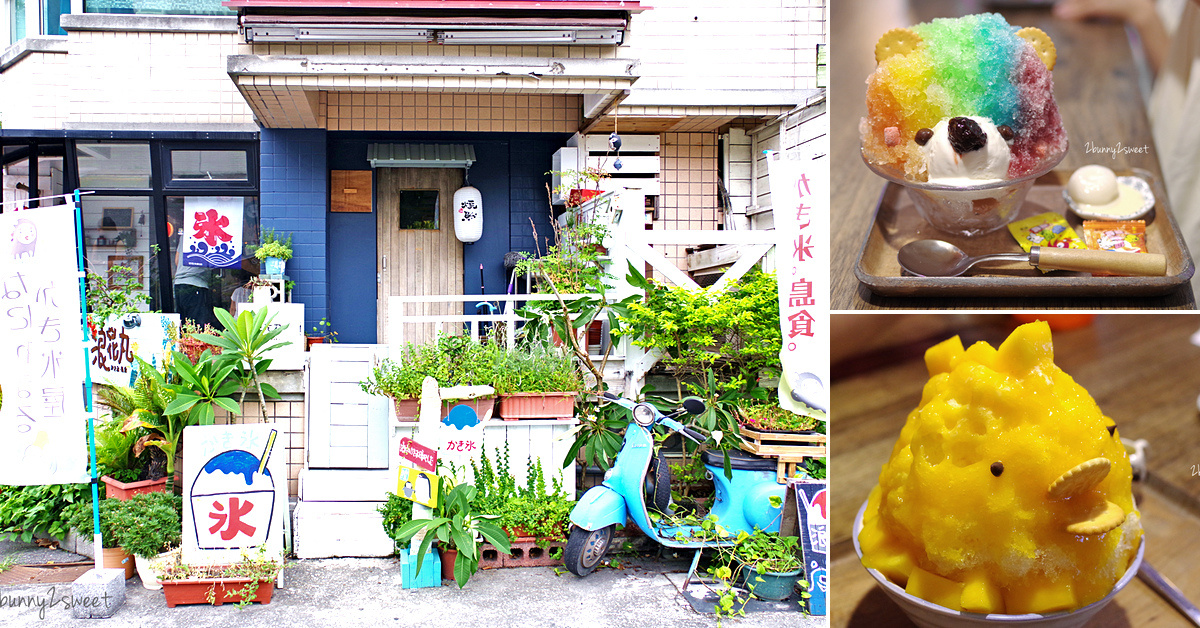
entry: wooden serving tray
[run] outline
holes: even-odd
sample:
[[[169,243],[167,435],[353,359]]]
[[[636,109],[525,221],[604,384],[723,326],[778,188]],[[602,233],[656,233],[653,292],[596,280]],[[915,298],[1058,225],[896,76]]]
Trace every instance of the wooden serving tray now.
[[[1111,277],[1071,271],[1052,271],[1045,273],[1025,263],[987,265],[975,267],[968,276],[935,278],[905,275],[898,265],[897,252],[906,243],[920,239],[942,239],[957,245],[970,255],[1022,251],[1006,227],[981,236],[969,237],[948,234],[936,229],[923,220],[903,187],[893,183],[887,184],[880,197],[872,227],[868,232],[855,269],[856,278],[875,293],[886,296],[968,296],[977,297],[1082,296],[1093,297],[1116,296],[1157,296],[1171,293],[1190,281],[1195,269],[1192,258],[1165,201],[1166,193],[1160,181],[1146,170],[1134,169],[1116,174],[1138,176],[1149,182],[1156,199],[1155,209],[1141,219],[1146,221],[1147,246],[1150,252],[1164,254],[1167,259],[1167,275],[1162,277]],[[1058,170],[1036,179],[1014,221],[1050,211],[1063,215],[1072,228],[1082,237],[1082,219],[1069,211],[1062,194],[1071,172]]]

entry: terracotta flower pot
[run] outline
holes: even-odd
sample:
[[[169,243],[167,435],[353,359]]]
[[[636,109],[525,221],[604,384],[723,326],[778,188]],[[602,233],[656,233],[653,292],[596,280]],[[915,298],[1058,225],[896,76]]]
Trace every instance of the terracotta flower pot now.
[[[166,477],[153,480],[147,480],[128,483],[124,483],[106,475],[101,478],[106,486],[106,497],[120,501],[125,501],[136,495],[166,491]]]
[[[496,402],[496,397],[490,396],[467,400],[442,401],[439,418],[446,418],[451,408],[457,405],[467,405],[473,408],[482,421],[492,416]],[[398,422],[415,422],[419,420],[420,402],[418,398],[392,398]]]
[[[440,550],[441,558],[441,572],[443,580],[454,580],[454,566],[458,553],[457,548],[448,548],[443,546]]]
[[[576,207],[581,205],[591,199],[602,194],[602,190],[588,189],[570,189],[566,205],[568,207]]]
[[[547,418],[562,419],[568,419],[574,416],[574,411],[576,392],[549,392],[545,393],[517,393],[500,396],[497,413],[505,420],[532,419],[543,419]]]
[[[171,580],[161,582],[168,608],[172,608],[180,604],[206,604],[221,605],[226,602],[238,603],[242,601],[240,591],[254,580],[247,578],[223,579]],[[270,603],[273,593],[274,581],[258,581],[258,588],[256,594],[248,600],[264,604]]]
[[[125,572],[125,580],[131,579],[135,573],[135,560],[133,556],[120,547],[103,549],[103,561],[105,569],[112,568],[123,569]]]

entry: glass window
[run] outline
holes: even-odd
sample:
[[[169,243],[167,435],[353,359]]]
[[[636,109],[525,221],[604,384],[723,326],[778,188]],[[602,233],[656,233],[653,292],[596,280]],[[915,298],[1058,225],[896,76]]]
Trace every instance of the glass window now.
[[[154,225],[150,198],[145,196],[111,197],[88,195],[81,198],[81,208],[86,261],[89,272],[100,276],[111,287],[131,277],[138,288],[134,292],[147,296],[150,302],[141,306],[141,310],[161,309],[157,292],[156,264],[152,252]]]
[[[85,0],[85,13],[153,14],[200,15],[235,15],[235,11],[223,7],[220,0]]]
[[[198,197],[166,196],[169,248],[175,310],[189,319],[218,326],[211,308],[219,307],[229,310],[233,292],[244,286],[259,273],[259,262],[248,250],[251,245],[257,245],[259,241],[259,215],[258,198],[254,196]],[[205,204],[224,207],[240,204],[242,209],[241,219],[240,256],[231,267],[219,268],[184,265],[180,244],[183,238],[185,209],[190,210],[197,206]]]
[[[437,190],[400,190],[399,195],[399,229],[420,229],[435,230],[439,228],[438,222],[439,194]]]
[[[148,143],[99,143],[77,142],[76,147],[81,188],[102,189],[145,189],[151,187],[150,147]]]
[[[175,181],[249,181],[249,173],[247,152],[243,150],[170,150],[171,179]]]

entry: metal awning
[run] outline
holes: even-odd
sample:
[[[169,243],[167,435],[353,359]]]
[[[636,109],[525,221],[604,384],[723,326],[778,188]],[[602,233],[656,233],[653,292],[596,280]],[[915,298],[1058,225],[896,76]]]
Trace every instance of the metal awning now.
[[[469,168],[476,161],[473,146],[464,144],[369,144],[367,157],[372,168],[385,167],[429,168]]]

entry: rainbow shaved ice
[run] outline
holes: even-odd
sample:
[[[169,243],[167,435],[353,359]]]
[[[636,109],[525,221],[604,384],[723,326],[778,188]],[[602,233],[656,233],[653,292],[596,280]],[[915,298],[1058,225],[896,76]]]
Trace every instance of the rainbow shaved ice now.
[[[1054,363],[1049,325],[1041,321],[1020,326],[997,349],[981,341],[965,349],[957,336],[932,347],[924,355],[930,376],[918,407],[911,412],[867,502],[858,538],[864,563],[915,596],[950,609],[979,613],[1048,613],[1073,610],[1106,597],[1135,557],[1143,531],[1131,492],[1131,467],[1114,422],[1105,416],[1088,393]]]
[[[875,71],[868,78],[867,100],[868,114],[860,124],[863,153],[873,164],[901,169],[910,181],[929,181],[928,155],[916,138],[921,129],[935,129],[939,123],[955,117],[983,118],[992,125],[984,129],[1007,127],[1012,133],[1007,171],[1009,180],[1034,172],[1046,156],[1066,152],[1067,139],[1054,97],[1051,71],[1034,46],[999,14],[982,14],[918,24],[905,31],[916,42],[880,60]],[[992,141],[991,151],[1003,150]]]

